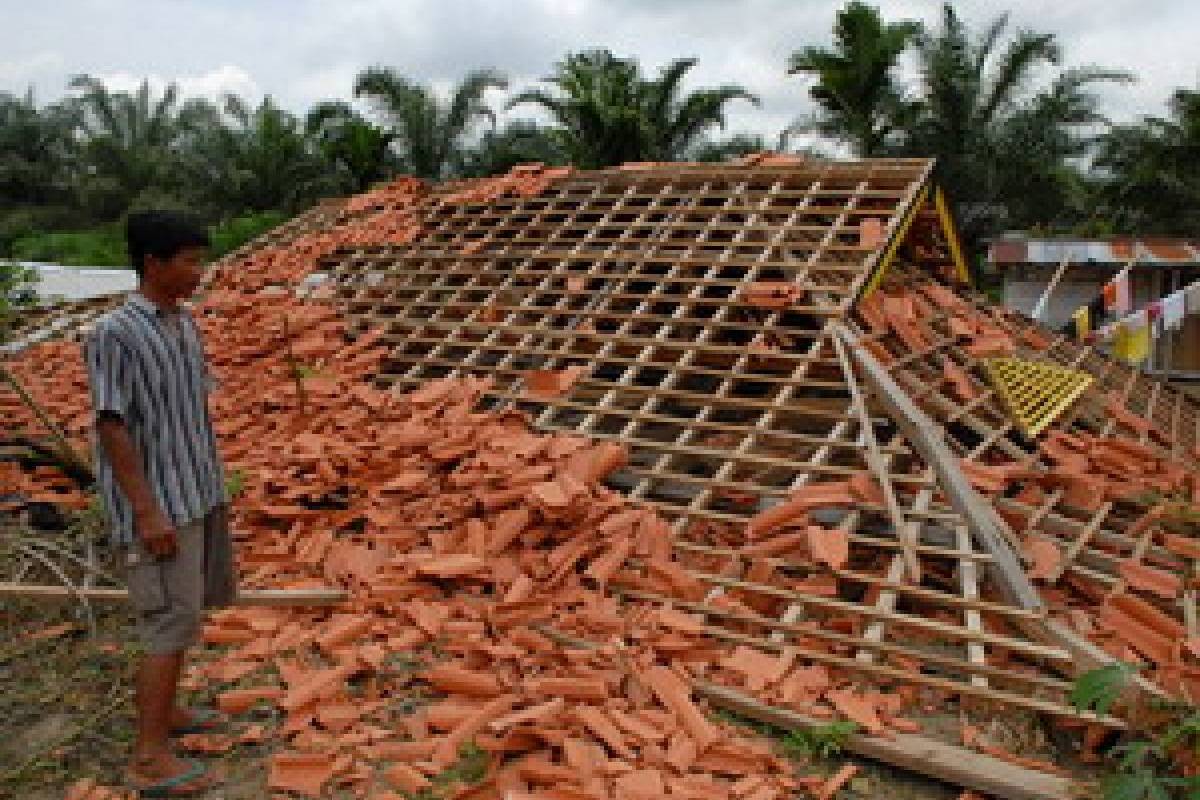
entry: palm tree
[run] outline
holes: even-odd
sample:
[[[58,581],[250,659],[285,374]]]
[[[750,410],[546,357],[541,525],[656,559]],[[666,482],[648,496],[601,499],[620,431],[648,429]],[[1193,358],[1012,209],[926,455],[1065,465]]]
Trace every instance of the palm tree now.
[[[210,128],[216,138],[213,163],[219,168],[212,173],[216,181],[205,188],[208,194],[225,211],[297,210],[318,197],[336,191],[334,176],[306,136],[303,125],[296,116],[282,109],[268,96],[253,108],[237,95],[227,94],[223,100],[223,112],[232,124]]]
[[[978,37],[973,36],[949,4],[943,7],[940,31],[921,34],[917,39],[922,79],[920,114],[909,126],[907,148],[912,154],[936,156],[939,179],[959,205],[959,221],[968,240],[1000,224],[1025,224],[1031,221],[1015,216],[1021,189],[1013,184],[1014,177],[1052,183],[1070,174],[1066,159],[1091,142],[1085,128],[1103,119],[1096,111],[1097,98],[1088,90],[1097,84],[1132,80],[1126,72],[1095,68],[1069,70],[1058,75],[1048,89],[1029,97],[1029,88],[1042,69],[1060,64],[1062,51],[1053,34],[1019,30],[1003,44],[1008,25],[1008,14],[995,18]],[[1020,170],[1035,170],[1021,177]]]
[[[527,89],[509,101],[509,108],[524,104],[539,105],[553,116],[558,126],[551,131],[560,150],[570,163],[587,170],[632,161],[680,159],[713,127],[724,127],[726,104],[739,98],[758,104],[758,99],[741,86],[727,85],[681,94],[683,77],[697,64],[695,59],[678,59],[665,66],[656,80],[645,80],[636,59],[617,58],[609,50],[590,50],[569,54],[546,81],[553,89]]]
[[[506,125],[502,128],[485,131],[473,148],[465,153],[462,171],[465,177],[484,177],[505,172],[515,165],[526,163],[561,164],[564,159],[557,146],[551,131],[529,120],[517,120]]]
[[[1200,89],[1178,89],[1172,95],[1168,105],[1170,118],[1148,117],[1135,124],[1114,127],[1102,137],[1096,165],[1108,173],[1098,192],[1101,203],[1122,229],[1135,232],[1195,235],[1200,231]]]
[[[743,133],[734,135],[724,139],[702,141],[691,146],[687,153],[687,160],[701,162],[720,162],[735,157],[767,151],[769,148],[764,137],[757,134],[747,134]]]
[[[397,134],[383,131],[366,120],[345,102],[331,101],[317,104],[306,114],[305,133],[314,142],[331,168],[338,173],[337,180],[343,191],[354,193],[361,192],[394,174],[398,166],[398,160],[391,148]]]
[[[69,104],[54,104],[38,109],[31,89],[22,97],[0,91],[0,205],[61,203],[69,199],[72,192],[73,167],[78,148],[75,135],[79,122],[78,116]]]
[[[492,70],[477,70],[469,73],[451,94],[448,102],[442,101],[431,88],[413,83],[391,68],[371,67],[359,73],[354,84],[354,97],[368,97],[389,125],[399,149],[401,162],[405,170],[419,177],[437,180],[451,176],[462,165],[466,141],[475,123],[482,120],[495,124],[495,114],[485,103],[484,96],[489,89],[506,89],[507,83],[503,76]]]
[[[663,67],[657,80],[643,82],[645,118],[649,125],[651,149],[648,160],[672,161],[686,158],[694,147],[707,144],[704,137],[713,127],[723,129],[725,125],[725,107],[734,100],[744,100],[758,107],[760,100],[740,85],[728,84],[711,88],[702,88],[682,95],[682,82],[686,75],[699,61],[694,58],[675,59]]]
[[[84,184],[85,197],[110,216],[118,215],[144,191],[167,188],[172,182],[172,169],[176,154],[173,149],[178,133],[179,94],[177,84],[169,84],[158,98],[153,97],[148,81],[144,81],[135,92],[111,91],[99,80],[87,75],[78,75],[70,81],[69,88],[80,91],[75,100],[80,111],[81,125],[85,135],[85,158],[89,168]]]
[[[897,130],[903,127],[914,111],[914,105],[897,82],[894,73],[899,57],[913,42],[922,29],[920,23],[913,21],[884,23],[878,9],[854,0],[837,13],[834,29],[834,48],[808,46],[792,54],[788,74],[807,74],[817,79],[808,92],[818,105],[821,111],[812,118],[792,126],[789,130],[814,130],[824,135],[847,143],[859,157],[879,156]]]

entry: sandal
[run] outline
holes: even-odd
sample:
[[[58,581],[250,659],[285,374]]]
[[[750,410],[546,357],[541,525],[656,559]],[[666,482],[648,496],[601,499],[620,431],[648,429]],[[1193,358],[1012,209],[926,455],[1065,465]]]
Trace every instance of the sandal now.
[[[139,798],[166,798],[195,796],[208,790],[214,784],[210,781],[205,781],[194,786],[188,786],[206,775],[207,769],[197,761],[187,761],[189,768],[180,774],[148,785],[134,787]]]
[[[189,712],[192,720],[184,726],[170,728],[170,735],[179,735],[207,733],[220,729],[229,719],[219,711],[208,709],[198,709]]]

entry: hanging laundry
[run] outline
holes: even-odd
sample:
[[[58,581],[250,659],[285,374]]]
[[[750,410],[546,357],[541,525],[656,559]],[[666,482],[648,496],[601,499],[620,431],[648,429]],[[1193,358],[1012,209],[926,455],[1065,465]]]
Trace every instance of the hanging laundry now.
[[[1129,267],[1126,267],[1115,277],[1113,282],[1115,286],[1115,299],[1114,312],[1123,317],[1132,311],[1132,289],[1129,271]]]
[[[1074,323],[1074,333],[1077,341],[1084,342],[1090,330],[1090,315],[1088,306],[1084,306],[1076,310],[1072,315],[1072,319]]]
[[[1185,290],[1186,294],[1186,298],[1187,314],[1195,314],[1200,313],[1200,281],[1196,281]]]
[[[1116,331],[1112,341],[1112,351],[1113,355],[1133,365],[1141,364],[1149,356],[1151,341],[1151,331],[1146,313],[1141,311],[1116,324]]]
[[[1102,290],[1102,299],[1105,311],[1111,312],[1115,309],[1116,301],[1116,288],[1114,283],[1110,282],[1105,284]]]
[[[1178,290],[1162,300],[1162,309],[1161,326],[1164,331],[1179,329],[1186,314],[1186,290]]]

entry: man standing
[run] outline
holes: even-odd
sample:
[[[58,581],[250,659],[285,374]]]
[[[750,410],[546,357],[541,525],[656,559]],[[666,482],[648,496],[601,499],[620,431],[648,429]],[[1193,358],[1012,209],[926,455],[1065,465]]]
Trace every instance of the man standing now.
[[[173,211],[130,214],[126,232],[129,253],[140,284],[125,304],[99,319],[84,346],[95,418],[97,479],[116,552],[124,563],[130,598],[145,651],[136,676],[137,737],[128,779],[145,796],[168,797],[195,794],[213,783],[200,766],[174,757],[167,740],[170,734],[210,729],[222,722],[216,714],[185,710],[177,705],[176,695],[186,649],[198,639],[203,609],[229,605],[235,593],[224,476],[206,400],[211,382],[197,325],[181,302],[193,294],[201,280],[208,239],[205,230]]]

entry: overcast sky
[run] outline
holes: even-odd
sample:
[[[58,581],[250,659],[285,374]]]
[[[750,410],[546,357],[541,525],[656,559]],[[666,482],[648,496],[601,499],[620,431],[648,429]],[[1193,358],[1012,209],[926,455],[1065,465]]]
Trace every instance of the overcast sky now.
[[[834,13],[843,0],[153,0],[0,0],[0,90],[21,91],[32,85],[40,102],[60,98],[71,75],[87,71],[117,88],[130,88],[147,75],[155,85],[177,80],[185,93],[215,96],[230,90],[255,99],[265,94],[300,112],[317,100],[349,96],[355,73],[366,65],[385,64],[438,87],[447,87],[469,69],[491,65],[505,72],[516,89],[545,76],[564,52],[590,46],[607,46],[619,55],[635,55],[650,70],[679,55],[700,58],[690,84],[741,83],[763,98],[758,110],[742,102],[731,107],[730,131],[758,131],[773,137],[791,120],[811,110],[804,80],[784,74],[788,53],[807,44],[829,42]],[[1138,84],[1104,90],[1105,111],[1118,120],[1163,112],[1165,100],[1174,86],[1196,86],[1200,77],[1200,3],[1195,0],[959,0],[960,13],[976,27],[1008,8],[1013,25],[1058,33],[1068,62],[1129,68],[1139,76]],[[879,0],[886,18],[935,20],[941,4],[932,0]]]

